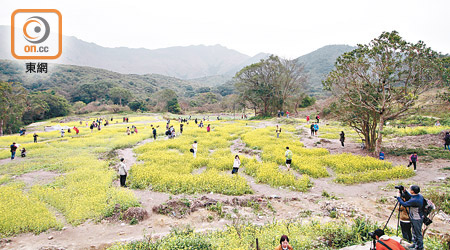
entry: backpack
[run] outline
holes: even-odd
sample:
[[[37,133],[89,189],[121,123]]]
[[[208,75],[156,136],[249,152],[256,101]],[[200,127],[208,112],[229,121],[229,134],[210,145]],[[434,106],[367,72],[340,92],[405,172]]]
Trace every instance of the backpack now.
[[[423,203],[422,210],[425,217],[426,217],[435,209],[435,205],[434,204],[431,200],[424,198],[423,199]]]

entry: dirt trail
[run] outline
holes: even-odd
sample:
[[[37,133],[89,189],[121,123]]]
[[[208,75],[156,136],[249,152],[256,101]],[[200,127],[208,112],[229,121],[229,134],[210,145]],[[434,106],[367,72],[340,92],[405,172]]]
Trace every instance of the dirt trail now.
[[[181,219],[177,219],[163,215],[153,213],[152,208],[169,200],[183,197],[193,199],[203,196],[221,201],[229,200],[235,197],[218,194],[174,195],[146,190],[132,190],[149,214],[149,218],[136,225],[130,225],[120,222],[115,223],[104,221],[97,223],[88,221],[77,227],[66,225],[64,229],[60,231],[51,230],[38,235],[24,234],[10,238],[11,242],[6,245],[0,245],[0,249],[38,249],[42,247],[53,247],[67,249],[103,249],[116,242],[126,242],[134,240],[142,240],[146,235],[159,236],[164,236],[170,231],[171,227],[189,224],[198,231],[221,229],[232,221],[215,217],[213,221],[206,218],[217,215],[212,212],[202,209]],[[332,178],[312,179],[314,186],[309,192],[303,193],[281,188],[274,188],[268,185],[259,183],[252,177],[244,173],[245,168],[241,168],[238,173],[245,178],[250,186],[254,190],[254,194],[239,197],[247,197],[259,195],[276,198],[272,204],[277,213],[273,214],[256,215],[246,208],[240,208],[248,220],[256,224],[261,224],[277,219],[298,218],[303,211],[311,211],[314,216],[324,222],[331,220],[327,213],[330,209],[338,208],[342,216],[346,216],[352,211],[359,215],[366,216],[375,221],[382,222],[386,220],[393,206],[393,200],[392,196],[396,194],[396,190],[385,191],[379,188],[398,181],[388,181],[347,186],[334,183]],[[347,142],[343,149],[338,140],[322,140],[317,137],[310,137],[308,129],[303,129],[300,140],[307,148],[324,147],[334,154],[347,152],[360,155],[367,155],[361,149],[357,143]],[[438,180],[449,176],[449,172],[443,172],[438,169],[450,165],[449,160],[436,160],[430,163],[420,163],[416,176],[401,181],[406,183],[411,182],[422,185],[431,181]],[[258,152],[254,152],[245,148],[245,144],[238,138],[233,143],[231,147],[232,152],[261,160]],[[133,152],[133,147],[116,151],[120,157],[124,157],[128,167],[138,163]],[[387,157],[396,165],[405,163],[401,157]],[[436,228],[448,230],[448,224],[437,221],[434,224]],[[339,198],[337,200],[321,197],[324,191]],[[344,249],[351,250],[368,249],[368,247],[356,246]],[[139,143],[134,147],[148,143],[152,143],[153,139],[148,139]],[[384,205],[377,201],[384,196],[388,200]],[[194,171],[194,175],[203,172],[206,168],[201,168]],[[297,201],[283,202],[285,198],[297,198]],[[275,126],[276,122],[264,123],[265,126]],[[32,184],[36,180],[32,178],[27,181]],[[21,176],[25,180],[31,176]],[[395,226],[396,221],[389,224]],[[281,165],[279,169],[286,170]],[[301,175],[294,171],[297,177]]]

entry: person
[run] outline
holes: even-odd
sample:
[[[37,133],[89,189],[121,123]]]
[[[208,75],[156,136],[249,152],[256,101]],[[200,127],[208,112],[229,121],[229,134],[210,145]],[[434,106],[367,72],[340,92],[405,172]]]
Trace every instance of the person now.
[[[34,141],[34,143],[37,143],[37,138],[38,136],[35,132],[33,135]]]
[[[414,171],[416,171],[416,167],[418,159],[418,157],[417,152],[415,152],[410,156],[409,161],[408,167],[410,167],[412,164],[414,167]]]
[[[310,118],[309,114],[308,116],[307,114],[306,119],[307,124],[309,124]]]
[[[175,136],[175,130],[173,126],[174,125],[171,125],[169,131],[170,129],[170,137],[168,138],[174,138]]]
[[[18,146],[14,141],[11,146],[10,144],[11,159],[12,161],[15,157],[16,151],[18,147]]]
[[[240,160],[240,159],[238,155],[236,155],[234,161],[232,172],[232,174],[237,174],[241,163]]]
[[[153,137],[155,141],[156,139],[157,132],[155,127],[153,127]]]
[[[400,206],[400,225],[402,233],[402,236],[406,241],[411,242],[412,240],[412,236],[410,219],[406,207],[402,206]],[[405,197],[402,197],[402,201],[406,201]]]
[[[284,235],[282,235],[280,239],[280,245],[275,248],[275,250],[293,250],[292,246],[289,245],[289,240],[288,236]]]
[[[435,123],[435,126],[441,126],[440,122],[439,121],[438,119]]]
[[[195,118],[195,119],[195,123],[197,126],[198,122],[197,118]]]
[[[405,250],[403,246],[397,241],[384,234],[384,230],[380,229],[376,229],[374,232],[375,237],[377,241],[376,245],[376,249],[379,250],[389,250],[387,249],[396,250]]]
[[[276,127],[276,131],[277,137],[278,139],[281,132],[281,126],[280,128],[278,124]]]
[[[71,133],[71,129],[69,127],[67,132],[70,133]]]
[[[138,132],[137,127],[135,127],[134,130],[134,131],[137,135]]]
[[[281,115],[281,113],[279,109],[277,112],[277,117],[279,118]]]
[[[183,132],[183,124],[181,122],[180,127],[180,134],[184,133]]]
[[[344,131],[341,131],[340,136],[340,141],[343,149],[344,146],[345,136],[345,135]]]
[[[26,157],[26,151],[25,146],[23,149],[22,147],[21,153],[21,157]]]
[[[286,165],[288,169],[289,170],[290,170],[290,166],[292,162],[292,159],[293,155],[292,151],[289,150],[289,147],[286,147],[285,158],[286,156]]]
[[[201,119],[199,126],[201,128],[203,128],[203,121]]]
[[[319,113],[316,117],[316,120],[318,124],[320,119]]]
[[[196,158],[197,150],[198,146],[197,141],[194,141],[193,145],[192,143],[192,149],[193,157]]]
[[[61,129],[61,137],[64,137],[64,133],[65,133],[64,129]]]
[[[210,129],[210,125],[209,123],[206,129],[208,133],[209,131],[210,133],[211,127]]]
[[[314,126],[314,132],[316,136],[317,136],[319,128],[319,127],[318,123],[315,123]]]
[[[447,149],[450,151],[450,136],[449,132],[446,132],[444,139],[444,150]]]
[[[314,122],[312,122],[310,126],[311,134],[311,136],[314,136],[315,135],[314,126]]]
[[[281,111],[281,117],[285,116],[284,115],[284,111]]]
[[[424,217],[422,207],[423,207],[424,199],[420,192],[420,187],[416,185],[410,185],[410,192],[404,189],[403,193],[407,196],[410,195],[410,199],[407,201],[403,201],[400,197],[396,197],[400,205],[406,207],[409,211],[409,216],[411,224],[412,232],[412,240],[413,246],[411,247],[417,250],[424,250],[423,243],[422,226]]]
[[[290,111],[286,111],[286,115],[288,119],[290,114],[289,112]]]
[[[130,128],[128,126],[126,131],[127,135],[130,135]]]
[[[75,131],[77,136],[79,133],[79,129],[78,128],[74,126],[73,128]]]
[[[118,172],[120,176],[120,186],[123,187],[127,187],[126,184],[127,173],[128,173],[126,166],[124,162],[124,158],[121,158],[120,160]]]
[[[93,122],[90,126],[91,134],[93,132],[94,124]]]
[[[384,160],[385,159],[385,155],[384,152],[380,152],[379,157],[380,160]]]

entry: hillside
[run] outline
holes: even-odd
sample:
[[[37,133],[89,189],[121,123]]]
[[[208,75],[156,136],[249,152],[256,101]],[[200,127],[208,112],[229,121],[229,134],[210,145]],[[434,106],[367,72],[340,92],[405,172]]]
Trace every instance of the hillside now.
[[[9,60],[0,60],[0,81],[18,82],[22,83],[24,87],[30,90],[40,91],[50,89],[55,90],[63,95],[70,100],[69,95],[74,92],[77,86],[88,83],[108,83],[112,87],[117,86],[125,88],[129,90],[136,96],[145,99],[151,94],[166,88],[174,90],[180,96],[184,96],[187,92],[195,90],[192,86],[197,87],[196,85],[190,82],[175,78],[156,74],[136,75],[138,74],[122,74],[102,69],[80,66],[56,64],[49,64],[49,74],[24,74],[26,65]]]
[[[305,71],[309,74],[308,85],[308,91],[314,95],[323,95],[322,80],[324,80],[326,75],[333,70],[335,61],[340,55],[344,53],[352,50],[356,48],[351,46],[345,45],[329,45],[318,49],[312,52],[302,56],[295,59],[298,64],[305,64]]]
[[[126,74],[160,74],[183,79],[197,78],[218,75],[233,75],[244,66],[259,60],[262,53],[252,57],[220,45],[208,46],[203,45],[181,46],[157,49],[131,48],[122,47],[116,48],[107,48],[96,44],[83,41],[75,37],[69,36],[63,36],[63,52],[61,57],[55,61],[55,63],[94,67],[113,71]],[[12,59],[10,52],[10,26],[0,26],[0,37],[4,39],[0,44],[0,59]]]

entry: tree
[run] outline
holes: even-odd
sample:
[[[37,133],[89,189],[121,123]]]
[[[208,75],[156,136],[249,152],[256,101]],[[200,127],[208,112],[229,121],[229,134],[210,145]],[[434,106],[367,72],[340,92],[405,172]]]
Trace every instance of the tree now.
[[[170,100],[167,103],[167,111],[171,113],[177,114],[181,112],[181,109],[177,98],[174,98]]]
[[[259,109],[261,114],[265,116],[273,114],[278,109],[285,109],[285,104],[291,102],[296,93],[300,92],[302,87],[306,81],[306,76],[304,73],[303,67],[298,65],[294,62],[271,55],[270,57],[259,62],[245,67],[235,75],[235,87],[240,99],[256,109]]]
[[[344,116],[353,117],[354,126],[365,134],[370,140],[366,142],[371,150],[375,147],[375,152],[378,156],[381,149],[382,135],[384,122],[412,112],[417,99],[420,95],[441,83],[443,75],[442,64],[438,54],[429,48],[421,41],[414,44],[404,41],[397,32],[384,32],[379,36],[366,45],[358,45],[357,49],[343,54],[336,61],[334,70],[329,74],[324,82],[324,87],[340,100],[344,112],[338,111]],[[366,123],[372,124],[364,129]],[[374,132],[378,128],[377,134]]]
[[[133,96],[132,95],[130,91],[124,88],[119,87],[115,87],[111,89],[110,88],[109,95],[110,99],[112,100],[114,104],[125,105],[131,100]]]
[[[146,110],[145,103],[142,101],[135,100],[131,102],[128,105],[132,111],[135,111],[140,110],[144,111]]]
[[[105,82],[100,82],[98,83],[85,83],[80,85],[76,87],[74,91],[71,95],[73,103],[74,102],[81,101],[87,104],[94,101],[100,101],[107,98],[108,97],[108,93],[107,89],[111,88],[112,84]]]
[[[22,125],[22,116],[26,106],[26,100],[27,92],[21,85],[16,83],[0,82],[0,135],[1,137],[6,129],[11,134],[16,130]]]

